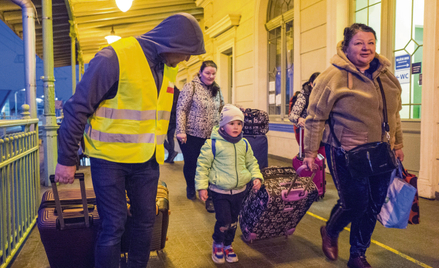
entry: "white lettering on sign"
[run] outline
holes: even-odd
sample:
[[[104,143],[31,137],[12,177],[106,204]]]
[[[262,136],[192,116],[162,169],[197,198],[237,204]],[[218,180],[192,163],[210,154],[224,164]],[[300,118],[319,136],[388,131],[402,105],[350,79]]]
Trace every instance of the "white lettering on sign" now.
[[[396,71],[395,74],[396,78],[399,80],[400,84],[405,84],[410,83],[410,70],[408,69],[402,69],[404,70]]]

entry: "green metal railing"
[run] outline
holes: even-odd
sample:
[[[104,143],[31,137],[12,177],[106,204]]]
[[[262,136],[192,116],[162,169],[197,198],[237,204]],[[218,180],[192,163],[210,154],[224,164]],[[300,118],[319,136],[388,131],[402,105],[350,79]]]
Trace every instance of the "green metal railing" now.
[[[38,119],[23,119],[21,120],[0,120],[0,219],[0,268],[7,267],[18,252],[35,225],[38,214],[37,213],[40,200],[39,148],[38,123]],[[12,128],[13,133],[9,132]]]

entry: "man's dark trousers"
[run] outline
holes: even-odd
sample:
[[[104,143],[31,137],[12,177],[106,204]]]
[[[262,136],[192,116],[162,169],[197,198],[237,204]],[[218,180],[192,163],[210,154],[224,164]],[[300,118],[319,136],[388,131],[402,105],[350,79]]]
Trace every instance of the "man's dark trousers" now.
[[[158,179],[159,179],[159,166],[154,157],[145,163],[135,164],[118,163],[96,158],[91,158],[91,171],[97,206],[102,223],[102,227],[99,233],[96,244],[95,261],[95,268],[118,268],[121,248],[121,238],[124,232],[125,223],[127,218],[127,204],[126,199],[125,188],[130,199],[133,222],[132,231],[130,239],[130,247],[128,255],[128,267],[139,267],[146,268],[149,257],[153,226],[155,219],[155,209]]]

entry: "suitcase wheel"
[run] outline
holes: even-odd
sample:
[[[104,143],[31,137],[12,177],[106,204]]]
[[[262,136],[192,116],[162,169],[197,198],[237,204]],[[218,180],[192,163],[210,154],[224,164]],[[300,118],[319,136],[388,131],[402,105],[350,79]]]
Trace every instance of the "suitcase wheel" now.
[[[256,234],[252,233],[251,233],[247,236],[243,234],[242,235],[242,239],[245,241],[243,242],[252,243],[256,238]]]

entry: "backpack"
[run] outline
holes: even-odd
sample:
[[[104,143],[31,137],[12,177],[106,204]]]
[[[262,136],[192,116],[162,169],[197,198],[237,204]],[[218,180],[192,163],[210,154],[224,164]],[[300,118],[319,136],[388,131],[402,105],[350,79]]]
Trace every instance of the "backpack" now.
[[[289,110],[288,114],[290,114],[294,105],[297,100],[298,94],[299,96],[300,91],[296,91],[292,98],[290,99],[289,104]]]

